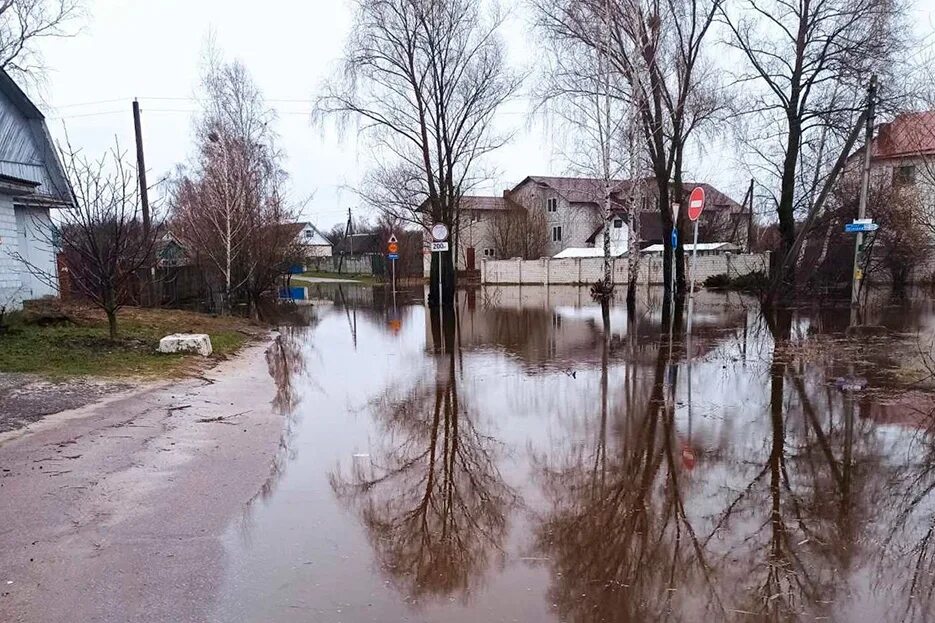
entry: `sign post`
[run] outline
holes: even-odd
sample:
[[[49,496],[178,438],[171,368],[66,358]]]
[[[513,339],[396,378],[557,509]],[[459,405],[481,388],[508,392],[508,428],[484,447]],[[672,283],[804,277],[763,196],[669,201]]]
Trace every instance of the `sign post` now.
[[[392,233],[387,244],[388,259],[391,261],[392,281],[391,280],[392,287],[392,291],[394,302],[394,308],[395,306],[395,296],[397,288],[396,285],[396,269],[395,271],[396,262],[399,257],[399,247],[397,237]]]
[[[433,240],[431,244],[431,251],[433,254],[438,253],[438,297],[439,323],[442,330],[441,334],[444,335],[443,300],[443,286],[442,253],[449,251],[448,237],[449,233],[447,226],[440,222],[434,224],[431,229]],[[444,345],[442,343],[440,352],[444,352]]]
[[[671,263],[670,288],[670,297],[672,305],[672,313],[674,319],[675,292],[676,284],[676,270],[675,261],[676,251],[678,244],[678,234],[677,223],[680,207],[680,203],[672,203],[672,221],[673,225],[671,233],[672,259]]]
[[[691,267],[691,276],[687,328],[688,334],[690,339],[692,328],[693,300],[695,284],[699,219],[705,206],[705,192],[703,187],[696,187],[691,193],[689,201],[688,216],[693,224],[693,245]]]
[[[845,233],[853,233],[857,235],[855,246],[855,252],[852,281],[852,324],[856,323],[856,313],[858,305],[858,297],[861,282],[864,278],[864,268],[867,263],[867,252],[871,244],[873,234],[879,229],[879,225],[869,218],[859,218],[850,223],[845,223]],[[864,234],[869,234],[865,239]]]

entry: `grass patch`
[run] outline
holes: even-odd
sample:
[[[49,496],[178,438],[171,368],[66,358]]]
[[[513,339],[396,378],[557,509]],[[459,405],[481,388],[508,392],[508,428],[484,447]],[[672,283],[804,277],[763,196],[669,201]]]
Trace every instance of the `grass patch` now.
[[[159,340],[167,334],[178,332],[206,333],[210,335],[215,358],[224,358],[241,348],[251,336],[260,334],[260,329],[245,319],[213,316],[175,310],[125,308],[118,316],[119,336],[116,341],[109,340],[106,320],[102,313],[84,308],[68,308],[67,315],[71,321],[68,325],[40,326],[26,322],[22,313],[13,314],[8,320],[9,329],[0,336],[0,371],[38,374],[52,378],[63,378],[79,376],[126,377],[166,377],[181,376],[202,361],[199,356],[156,353]]]

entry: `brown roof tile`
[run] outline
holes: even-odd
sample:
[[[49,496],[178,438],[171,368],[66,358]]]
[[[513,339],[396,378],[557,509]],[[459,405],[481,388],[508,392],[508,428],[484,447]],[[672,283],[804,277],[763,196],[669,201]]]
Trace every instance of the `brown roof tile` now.
[[[917,155],[935,154],[935,111],[901,114],[892,121],[881,125],[877,134],[872,143],[872,158],[877,159],[886,159]]]

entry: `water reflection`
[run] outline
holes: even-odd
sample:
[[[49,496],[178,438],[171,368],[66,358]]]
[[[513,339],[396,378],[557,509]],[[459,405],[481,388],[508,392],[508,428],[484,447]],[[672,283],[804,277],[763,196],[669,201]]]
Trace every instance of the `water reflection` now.
[[[900,365],[900,345],[914,343],[911,335],[843,345],[844,326],[826,312],[786,311],[763,317],[752,300],[704,292],[697,299],[693,338],[687,342],[679,314],[669,323],[658,295],[640,296],[635,308],[593,305],[575,289],[500,288],[462,296],[454,313],[434,317],[418,304],[394,306],[381,289],[320,290],[314,303],[321,320],[308,330],[284,331],[268,362],[279,389],[274,406],[290,415],[280,487],[269,490],[251,530],[287,541],[279,556],[258,563],[255,553],[231,553],[242,565],[239,577],[253,577],[257,599],[314,606],[322,620],[362,621],[377,620],[464,621],[484,620],[627,621],[925,621],[931,619],[935,576],[935,441],[931,435],[935,400],[929,391],[898,389],[881,369]],[[898,332],[933,326],[930,301],[868,313]],[[847,375],[863,376],[871,382],[863,392],[842,392],[835,379]],[[287,611],[270,605],[256,621],[297,620]]]
[[[340,501],[354,509],[366,529],[380,567],[406,599],[416,604],[428,597],[458,597],[465,601],[492,563],[502,563],[508,515],[517,503],[515,495],[504,481],[496,465],[504,447],[478,427],[469,402],[458,394],[459,363],[456,357],[455,316],[445,319],[433,314],[432,329],[438,345],[434,378],[425,378],[406,388],[391,387],[371,403],[371,410],[379,417],[381,442],[366,455],[356,456],[353,465],[331,474],[330,483]]]

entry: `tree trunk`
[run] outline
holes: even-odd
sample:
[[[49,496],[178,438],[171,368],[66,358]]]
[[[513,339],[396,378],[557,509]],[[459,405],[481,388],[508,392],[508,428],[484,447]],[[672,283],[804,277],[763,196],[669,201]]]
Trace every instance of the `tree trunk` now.
[[[111,340],[116,340],[118,336],[118,330],[116,310],[110,309],[105,310],[108,321],[109,332],[109,336]]]
[[[662,241],[664,250],[663,255],[664,290],[666,301],[670,298],[672,293],[673,255],[670,239],[673,224],[669,194],[668,182],[664,173],[661,177],[657,171],[657,182],[658,200],[657,205],[660,212],[660,216],[662,225]]]
[[[678,244],[675,250],[674,258],[676,274],[676,293],[679,297],[683,296],[687,290],[686,284],[684,243],[687,237],[684,231],[685,215],[688,207],[684,203],[684,191],[682,181],[682,157],[680,152],[675,159],[673,174],[673,187],[670,203],[679,204],[680,208],[677,216]],[[674,146],[673,149],[681,149]]]
[[[779,228],[781,239],[781,254],[784,258],[793,248],[795,240],[794,198],[796,171],[800,148],[801,136],[801,127],[797,116],[789,115],[789,132],[787,140],[786,151],[783,163],[780,198],[777,210],[779,221]],[[795,281],[795,266],[793,265],[784,277],[786,283],[792,285]]]

